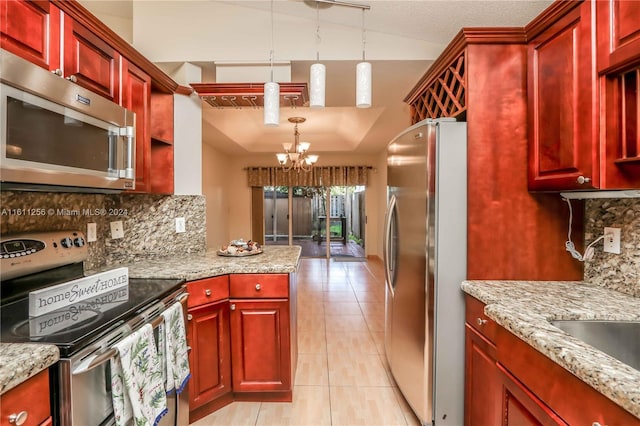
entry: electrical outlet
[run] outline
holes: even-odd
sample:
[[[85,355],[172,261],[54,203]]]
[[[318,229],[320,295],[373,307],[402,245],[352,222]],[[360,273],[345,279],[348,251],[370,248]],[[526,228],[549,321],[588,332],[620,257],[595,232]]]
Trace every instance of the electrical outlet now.
[[[114,239],[119,239],[124,237],[123,221],[115,221],[110,223],[111,233],[111,238]]]
[[[603,251],[609,253],[620,254],[621,250],[621,228],[605,227],[604,230],[604,246]]]
[[[97,241],[97,224],[95,223],[88,223],[87,226],[87,242],[93,242]]]
[[[175,219],[176,229],[176,233],[182,233],[186,232],[186,222],[184,217],[179,217]]]

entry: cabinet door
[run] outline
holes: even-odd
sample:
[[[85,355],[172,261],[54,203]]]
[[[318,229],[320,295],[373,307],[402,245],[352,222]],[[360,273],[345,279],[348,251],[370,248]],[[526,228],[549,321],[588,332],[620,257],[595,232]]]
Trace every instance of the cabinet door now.
[[[151,80],[150,76],[128,61],[123,59],[122,78],[122,100],[121,105],[128,109],[133,111],[136,115],[136,131],[135,135],[136,139],[135,162],[136,169],[135,174],[135,192],[150,192],[151,158],[150,123],[149,117],[151,90]]]
[[[193,410],[231,391],[231,366],[229,330],[229,301],[224,301],[189,309],[188,334],[188,341],[191,348],[189,359],[192,376],[189,385],[190,410]]]
[[[60,68],[60,12],[58,8],[52,5],[47,1],[7,1],[3,0],[0,4],[0,22],[1,44],[2,48],[46,69],[53,70]]]
[[[636,0],[622,0],[618,1],[596,1],[597,22],[598,58],[598,68],[601,72],[607,69],[623,67],[627,64],[640,60],[640,2]]]
[[[64,71],[65,77],[90,90],[114,102],[119,103],[120,75],[120,55],[117,51],[70,17],[65,14],[64,23]]]
[[[231,299],[231,328],[233,388],[234,392],[249,392],[291,390],[291,372],[289,305],[289,301],[276,299],[250,300],[245,301]]]
[[[49,374],[47,369],[46,369],[2,395],[0,407],[0,424],[5,425],[11,424],[8,420],[10,416],[22,413],[26,414],[26,420],[23,426],[35,426],[47,421],[50,417],[49,384]]]
[[[466,323],[466,341],[465,350],[466,354],[465,381],[465,426],[472,426],[496,425],[500,424],[501,402],[500,394],[501,390],[496,361],[496,350],[494,345]]]
[[[500,376],[502,388],[502,408],[503,418],[501,424],[504,426],[534,426],[543,425],[547,426],[558,425],[568,425],[563,420],[508,372],[505,368],[498,364],[498,371]]]
[[[594,118],[596,107],[596,76],[593,64],[595,52],[591,42],[591,2],[585,2],[571,11],[530,42],[528,46],[528,72],[529,168],[528,181],[530,190],[564,190],[598,188],[598,175],[597,124]]]

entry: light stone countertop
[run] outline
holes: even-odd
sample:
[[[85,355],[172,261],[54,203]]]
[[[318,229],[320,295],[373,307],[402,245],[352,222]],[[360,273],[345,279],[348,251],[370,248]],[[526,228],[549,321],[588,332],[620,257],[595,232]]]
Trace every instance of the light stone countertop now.
[[[129,267],[129,278],[184,279],[188,281],[234,273],[290,273],[296,271],[300,257],[301,247],[297,246],[262,246],[263,253],[249,256],[235,257],[220,256],[214,251],[208,251],[204,254],[190,254],[179,256],[151,258],[138,260],[130,263],[118,265]],[[113,268],[115,264],[108,267]]]
[[[519,281],[466,281],[461,284],[464,292],[485,303],[485,314],[496,322],[607,397],[640,419],[640,372],[595,348],[551,325],[549,320],[640,320],[640,299],[612,290],[579,282]]]
[[[59,358],[59,350],[55,345],[31,343],[0,343],[0,395],[6,392],[32,377],[57,362]]]

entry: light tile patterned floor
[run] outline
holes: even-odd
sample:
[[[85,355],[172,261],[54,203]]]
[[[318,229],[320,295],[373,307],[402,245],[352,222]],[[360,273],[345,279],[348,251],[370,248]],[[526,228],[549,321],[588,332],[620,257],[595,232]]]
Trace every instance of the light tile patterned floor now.
[[[394,383],[387,368],[384,352],[384,286],[382,265],[379,261],[357,262],[337,262],[324,259],[302,258],[298,275],[298,366],[292,403],[259,403],[235,402],[194,423],[193,426],[263,425],[275,426],[286,425],[315,426],[405,425],[414,426],[419,423]]]

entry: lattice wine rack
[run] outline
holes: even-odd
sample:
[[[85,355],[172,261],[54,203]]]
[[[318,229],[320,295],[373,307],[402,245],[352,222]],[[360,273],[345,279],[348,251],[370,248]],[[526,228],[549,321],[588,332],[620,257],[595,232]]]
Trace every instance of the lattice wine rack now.
[[[420,95],[412,104],[412,121],[414,124],[424,119],[430,118],[451,117],[455,117],[466,111],[465,52],[456,58],[443,70],[441,74],[432,78],[432,80]]]

